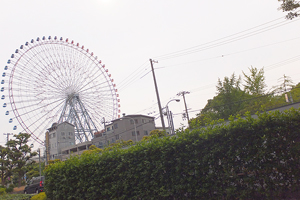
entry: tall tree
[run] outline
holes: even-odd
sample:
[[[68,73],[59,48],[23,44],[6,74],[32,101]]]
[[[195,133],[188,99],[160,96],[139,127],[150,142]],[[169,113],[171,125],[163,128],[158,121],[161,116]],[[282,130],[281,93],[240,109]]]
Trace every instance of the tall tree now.
[[[279,78],[278,81],[279,83],[280,81],[280,84],[276,86],[273,87],[273,92],[276,93],[280,93],[280,95],[287,92],[288,91],[294,87],[292,79],[288,76],[287,77],[284,73],[283,77]]]
[[[25,133],[21,133],[17,135],[14,135],[15,139],[7,142],[7,146],[9,150],[8,153],[8,158],[14,166],[13,171],[14,174],[18,176],[18,185],[21,186],[21,182],[24,175],[28,169],[27,168],[27,163],[33,156],[37,155],[37,152],[31,152],[31,147],[27,145],[28,141],[30,137],[30,134]]]
[[[289,12],[286,17],[288,19],[292,19],[299,16],[299,15],[296,10],[296,9],[300,7],[300,2],[296,0],[279,0],[277,1],[282,2],[280,8],[278,9],[280,9],[284,12]]]
[[[202,126],[209,122],[213,120],[222,119],[227,119],[231,115],[236,115],[240,110],[244,108],[245,101],[244,103],[243,100],[249,98],[252,95],[247,94],[240,88],[241,82],[241,78],[240,76],[237,78],[234,73],[229,77],[225,77],[223,81],[219,77],[217,87],[216,85],[217,91],[217,95],[212,99],[208,100],[208,102],[202,111],[198,114],[196,118],[190,121],[192,127]]]
[[[234,115],[238,112],[237,111],[241,109],[242,104],[241,100],[245,99],[247,95],[246,95],[244,91],[242,91],[240,87],[241,83],[241,78],[239,75],[238,79],[233,72],[230,78],[226,76],[222,82],[219,78],[218,80],[217,91],[217,96],[215,97],[214,98],[210,104],[214,107],[214,112],[215,110],[219,114],[219,118],[227,119],[230,115]],[[205,112],[205,107],[204,110]]]
[[[242,72],[245,78],[244,80],[246,84],[244,84],[244,91],[252,95],[262,95],[264,94],[264,90],[266,87],[264,74],[264,70],[263,68],[259,70],[257,68],[253,68],[252,65],[250,69],[249,67],[250,75],[246,75],[242,70]]]
[[[9,160],[8,159],[8,153],[9,149],[5,147],[1,146],[0,147],[0,169],[1,183],[2,185],[6,185],[6,179],[12,175],[12,170],[13,166]]]

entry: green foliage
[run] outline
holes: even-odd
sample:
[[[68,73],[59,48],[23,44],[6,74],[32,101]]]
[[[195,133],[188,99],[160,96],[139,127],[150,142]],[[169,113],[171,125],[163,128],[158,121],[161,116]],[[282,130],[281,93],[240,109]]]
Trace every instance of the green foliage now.
[[[17,135],[14,135],[15,140],[14,138],[6,143],[6,147],[0,146],[0,173],[1,181],[2,185],[5,185],[11,181],[8,180],[12,178],[14,179],[18,179],[19,187],[22,183],[22,180],[24,176],[24,175],[30,168],[31,163],[29,159],[38,154],[35,152],[31,152],[31,147],[27,145],[27,143],[30,137],[30,134],[25,133],[21,133]]]
[[[284,12],[289,12],[286,17],[288,19],[292,19],[296,17],[298,17],[298,15],[296,11],[300,6],[300,5],[299,1],[295,0],[278,0],[278,1],[283,3],[281,4],[280,9]]]
[[[47,198],[46,194],[44,193],[46,192],[42,192],[38,194],[33,196],[30,200],[46,200]]]
[[[0,168],[1,184],[4,185],[6,184],[6,180],[12,175],[12,170],[13,166],[8,157],[8,155],[9,149],[0,145]]]
[[[83,154],[88,154],[99,153],[103,151],[103,150],[99,148],[94,145],[91,145],[89,148],[89,150],[84,151]]]
[[[7,194],[6,193],[6,188],[0,188],[0,196]]]
[[[281,84],[274,87],[272,92],[268,94],[264,94],[264,89],[266,86],[264,82],[265,81],[263,68],[259,70],[257,68],[249,67],[250,75],[247,75],[243,72],[245,80],[244,90],[240,90],[240,77],[238,80],[234,74],[229,78],[225,77],[223,82],[218,79],[217,90],[217,95],[213,99],[209,99],[206,105],[197,116],[189,121],[190,128],[193,129],[199,127],[208,125],[221,119],[226,120],[231,116],[239,115],[243,115],[247,112],[254,114],[258,111],[264,111],[269,110],[289,104],[300,101],[300,84],[296,85],[297,86],[292,85],[292,80],[288,76],[284,75],[281,79]],[[288,103],[286,100],[286,94],[288,97]]]
[[[58,162],[62,162],[61,161],[60,159],[53,159],[55,160],[50,160],[48,161],[48,165],[54,164]]]
[[[148,141],[154,139],[152,138],[157,138],[166,136],[167,134],[165,130],[161,131],[157,129],[150,131],[149,136],[144,136],[141,141]]]
[[[281,196],[287,191],[299,188],[300,173],[299,169],[300,163],[300,141],[299,137],[300,123],[300,110],[291,110],[283,113],[277,112],[260,114],[258,119],[251,118],[249,112],[244,120],[236,115],[237,120],[232,120],[229,125],[221,124],[209,125],[205,128],[199,128],[192,131],[183,131],[177,134],[177,137],[156,137],[148,141],[140,142],[135,145],[125,149],[115,148],[110,151],[104,151],[100,154],[89,154],[73,157],[63,162],[58,162],[48,166],[45,172],[46,177],[45,186],[47,197],[51,199],[106,199],[268,199],[273,199]]]
[[[230,78],[226,76],[222,82],[219,78],[218,80],[217,89],[217,94],[214,98],[209,100],[205,107],[202,109],[201,113],[199,113],[195,119],[191,119],[189,123],[191,128],[195,128],[200,126],[204,126],[216,120],[221,119],[228,119],[229,116],[238,114],[239,111],[246,107],[247,104],[248,103],[242,100],[251,98],[251,95],[240,89],[241,78],[236,78],[235,74],[232,74]]]
[[[149,135],[152,136],[156,136],[161,137],[166,135],[166,131],[165,130],[161,131],[157,129],[150,131]]]
[[[2,196],[1,195],[1,200],[26,200],[30,199],[33,195],[34,194],[7,194]]]
[[[37,152],[31,152],[31,147],[27,145],[27,143],[30,137],[30,134],[25,133],[21,133],[17,135],[14,135],[15,139],[13,140],[8,141],[6,145],[7,145],[8,152],[7,157],[13,167],[12,168],[12,173],[16,175],[18,178],[18,186],[21,186],[22,179],[24,175],[28,170],[28,166],[30,158],[37,155]]]
[[[28,164],[28,171],[26,173],[26,179],[29,180],[33,178],[31,177],[35,177],[40,176],[39,171],[39,162],[35,162]],[[43,171],[45,168],[45,162],[41,162],[41,174],[43,177],[44,173]]]
[[[14,187],[16,187],[12,184],[11,184],[6,188],[6,192],[9,193],[13,192],[14,191]]]
[[[250,75],[246,75],[243,71],[243,74],[245,78],[244,80],[246,84],[244,84],[244,88],[245,92],[246,92],[253,95],[262,95],[264,94],[264,90],[266,86],[265,82],[264,72],[263,68],[259,70],[257,68],[253,68],[252,65],[250,69],[249,67]]]

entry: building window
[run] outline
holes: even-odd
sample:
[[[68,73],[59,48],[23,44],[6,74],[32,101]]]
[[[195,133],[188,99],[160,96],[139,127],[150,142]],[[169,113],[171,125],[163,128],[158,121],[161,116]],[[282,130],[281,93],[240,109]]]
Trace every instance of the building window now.
[[[111,142],[114,143],[115,143],[115,138],[112,138]]]
[[[107,127],[107,131],[110,131],[110,127]]]
[[[144,135],[148,135],[148,131],[146,130],[144,130]]]
[[[142,123],[146,123],[146,120],[144,119],[142,119]]]
[[[134,122],[131,118],[130,120],[130,124],[134,124]]]
[[[119,140],[119,135],[115,135],[116,140]]]
[[[117,129],[118,128],[118,124],[116,122],[114,125],[114,129]]]
[[[71,132],[69,132],[69,135],[73,135],[73,133]]]
[[[63,132],[61,132],[61,135],[64,136],[66,134]]]
[[[52,136],[52,138],[55,138],[55,134],[57,133],[53,133]]]
[[[138,124],[138,119],[135,119],[135,124]]]
[[[99,143],[98,147],[101,148],[103,147],[103,142],[99,142]]]
[[[132,131],[132,136],[135,136],[135,131]],[[141,132],[137,131],[137,135],[140,135],[140,133]]]

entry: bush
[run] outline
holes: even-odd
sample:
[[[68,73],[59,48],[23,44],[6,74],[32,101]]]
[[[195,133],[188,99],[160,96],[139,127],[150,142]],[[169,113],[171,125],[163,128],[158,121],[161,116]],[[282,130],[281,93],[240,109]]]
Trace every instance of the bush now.
[[[7,194],[3,196],[1,196],[1,200],[28,200],[34,195],[30,194],[25,194],[27,195],[23,194]]]
[[[288,112],[281,113],[277,112],[260,114],[256,120],[249,115],[244,119],[238,118],[235,122],[232,117],[229,124],[212,125],[204,128],[195,129],[191,132],[185,131],[178,133],[176,137],[155,137],[148,141],[140,142],[127,149],[114,148],[110,151],[104,151],[100,154],[89,154],[78,157],[72,157],[68,160],[50,165],[45,171],[46,178],[45,187],[48,198],[53,199],[65,199],[66,195],[70,199],[262,199],[279,197],[287,191],[299,188],[300,172],[300,110],[292,109]]]
[[[0,188],[0,196],[7,194],[6,193],[6,188]]]
[[[33,196],[31,199],[32,200],[46,200],[47,198],[47,197],[45,193],[46,192],[42,192],[38,194]]]
[[[15,186],[12,184],[11,183],[7,189],[6,187],[6,192],[9,193],[13,192]]]

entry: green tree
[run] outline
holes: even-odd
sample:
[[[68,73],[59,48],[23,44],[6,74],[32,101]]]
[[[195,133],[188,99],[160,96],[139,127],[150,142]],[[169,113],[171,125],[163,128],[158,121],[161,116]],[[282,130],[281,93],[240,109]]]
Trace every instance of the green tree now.
[[[279,9],[280,9],[284,12],[289,12],[286,17],[288,19],[292,19],[296,17],[298,17],[299,14],[296,11],[296,9],[300,7],[300,2],[295,0],[277,0],[282,3],[281,4],[281,5]]]
[[[89,150],[86,150],[82,153],[85,154],[91,154],[96,153],[97,154],[102,152],[103,150],[102,149],[95,146],[96,145],[91,145],[89,148]]]
[[[252,65],[250,69],[249,67],[250,75],[247,75],[243,72],[245,84],[243,85],[244,87],[245,92],[252,95],[263,95],[266,87],[264,74],[264,70],[263,68],[259,70],[257,68],[253,68]]]
[[[35,162],[27,164],[27,169],[28,171],[26,173],[26,179],[29,180],[33,177],[35,177],[39,176],[39,162]],[[43,172],[45,168],[45,162],[41,162],[41,174],[44,175],[44,172]]]
[[[9,149],[8,154],[8,158],[14,167],[12,171],[14,175],[17,175],[18,179],[18,186],[21,186],[21,182],[24,175],[28,170],[28,164],[31,162],[28,162],[32,157],[37,155],[37,152],[31,152],[31,147],[27,145],[28,141],[30,137],[30,134],[25,133],[21,133],[17,135],[14,135],[15,139],[7,142],[7,148]]]
[[[292,79],[288,76],[287,77],[284,73],[283,77],[281,77],[281,78],[277,80],[282,83],[280,83],[280,84],[274,87],[272,88],[274,88],[273,92],[276,93],[286,93],[286,92],[294,87]]]
[[[5,147],[1,146],[0,147],[0,163],[1,179],[1,183],[2,185],[6,185],[6,182],[4,181],[8,180],[6,179],[12,175],[12,169],[13,167],[11,163],[8,159],[8,153],[9,149]]]
[[[215,113],[217,118],[226,119],[231,115],[235,115],[243,106],[243,104],[242,100],[245,99],[251,95],[246,94],[240,87],[241,83],[241,77],[236,78],[235,74],[233,73],[230,78],[226,76],[222,82],[219,78],[218,80],[217,91],[217,96],[214,97],[212,101],[208,102],[208,103],[202,111],[204,112],[209,111],[211,111]]]
[[[191,128],[199,126],[203,126],[207,123],[209,123],[214,120],[223,119],[227,119],[231,115],[235,115],[244,108],[246,104],[243,100],[252,97],[240,88],[241,82],[241,77],[236,77],[234,73],[229,77],[225,77],[223,81],[218,78],[218,83],[216,87],[217,89],[217,95],[212,99],[208,100],[207,104],[197,116],[197,118],[190,120]]]

